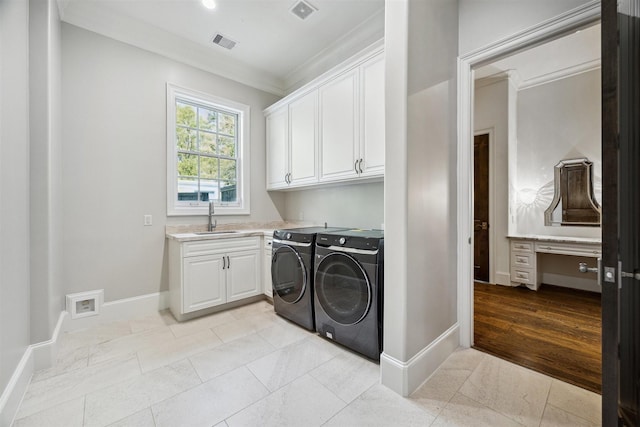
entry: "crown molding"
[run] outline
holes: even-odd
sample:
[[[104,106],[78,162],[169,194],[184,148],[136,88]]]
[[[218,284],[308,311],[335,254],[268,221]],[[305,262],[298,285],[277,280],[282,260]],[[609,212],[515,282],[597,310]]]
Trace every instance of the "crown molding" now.
[[[384,8],[364,21],[348,33],[335,41],[313,57],[291,71],[284,79],[284,85],[286,93],[290,93],[298,89],[325,72],[342,63],[349,60],[355,54],[369,47],[384,38]]]
[[[596,59],[538,76],[525,80],[523,80],[517,70],[508,70],[499,72],[492,75],[475,80],[474,84],[476,89],[484,87],[505,80],[509,80],[518,91],[532,88],[538,86],[551,83],[557,81],[601,68],[601,63],[600,59]]]
[[[517,90],[523,82],[517,70],[505,70],[486,77],[480,78],[474,81],[474,88],[477,89],[481,88],[503,81],[507,80],[514,85]]]
[[[281,97],[285,94],[285,86],[283,80],[269,73],[215,51],[211,48],[173,34],[158,27],[127,17],[117,14],[110,9],[97,3],[77,2],[71,3],[67,0],[58,0],[58,5],[62,21],[105,36],[143,49],[177,61]]]
[[[601,63],[600,59],[594,59],[596,60],[589,61],[559,70],[539,76],[523,81],[517,86],[519,91],[550,83],[567,78],[598,69],[601,67]]]

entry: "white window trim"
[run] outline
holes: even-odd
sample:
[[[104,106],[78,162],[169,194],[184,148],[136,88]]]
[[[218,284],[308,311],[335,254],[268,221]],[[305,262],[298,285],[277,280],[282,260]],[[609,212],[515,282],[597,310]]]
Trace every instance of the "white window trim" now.
[[[195,202],[189,206],[179,205],[176,198],[177,190],[177,149],[175,141],[176,129],[175,115],[176,98],[188,99],[201,104],[207,104],[214,108],[233,111],[238,114],[240,124],[238,128],[237,167],[238,178],[236,192],[239,202],[232,204],[215,204],[215,215],[250,215],[250,106],[186,88],[167,82],[167,186],[167,216],[185,216],[208,215],[208,203],[202,202]]]

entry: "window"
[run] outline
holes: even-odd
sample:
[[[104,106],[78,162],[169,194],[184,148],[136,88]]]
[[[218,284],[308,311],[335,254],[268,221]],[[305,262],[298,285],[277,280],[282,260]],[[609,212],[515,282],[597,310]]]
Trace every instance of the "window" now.
[[[167,163],[168,215],[199,215],[208,213],[208,205],[211,200],[216,204],[216,212],[223,214],[249,214],[249,106],[171,85],[167,83]]]

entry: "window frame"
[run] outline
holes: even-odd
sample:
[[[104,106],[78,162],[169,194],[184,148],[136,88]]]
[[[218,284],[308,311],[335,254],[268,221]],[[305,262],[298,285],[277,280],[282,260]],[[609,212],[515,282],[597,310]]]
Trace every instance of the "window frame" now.
[[[217,110],[226,111],[238,115],[238,122],[236,128],[237,139],[236,156],[236,169],[237,173],[236,188],[237,201],[230,203],[215,202],[215,209],[216,215],[250,215],[250,106],[195,90],[189,89],[167,82],[166,88],[167,92],[167,133],[166,137],[167,153],[167,216],[208,215],[208,202],[196,201],[181,202],[177,200],[178,185],[176,130],[176,100],[181,99],[199,105]]]

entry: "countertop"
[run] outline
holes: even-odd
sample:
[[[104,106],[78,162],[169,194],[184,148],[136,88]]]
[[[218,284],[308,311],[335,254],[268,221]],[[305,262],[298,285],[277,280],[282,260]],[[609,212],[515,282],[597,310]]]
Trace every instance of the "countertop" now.
[[[234,231],[230,233],[208,234],[195,234],[207,231],[207,225],[188,225],[166,226],[165,230],[166,234],[166,238],[182,242],[188,241],[209,240],[225,239],[254,236],[272,236],[275,229],[281,229],[294,228],[304,226],[309,226],[314,224],[294,222],[281,222],[247,223],[219,224],[214,231]]]
[[[574,243],[581,244],[579,243],[590,244],[601,244],[601,239],[599,238],[580,237],[564,236],[533,235],[511,235],[506,237],[510,239],[516,239],[537,241],[546,242],[569,243]]]

